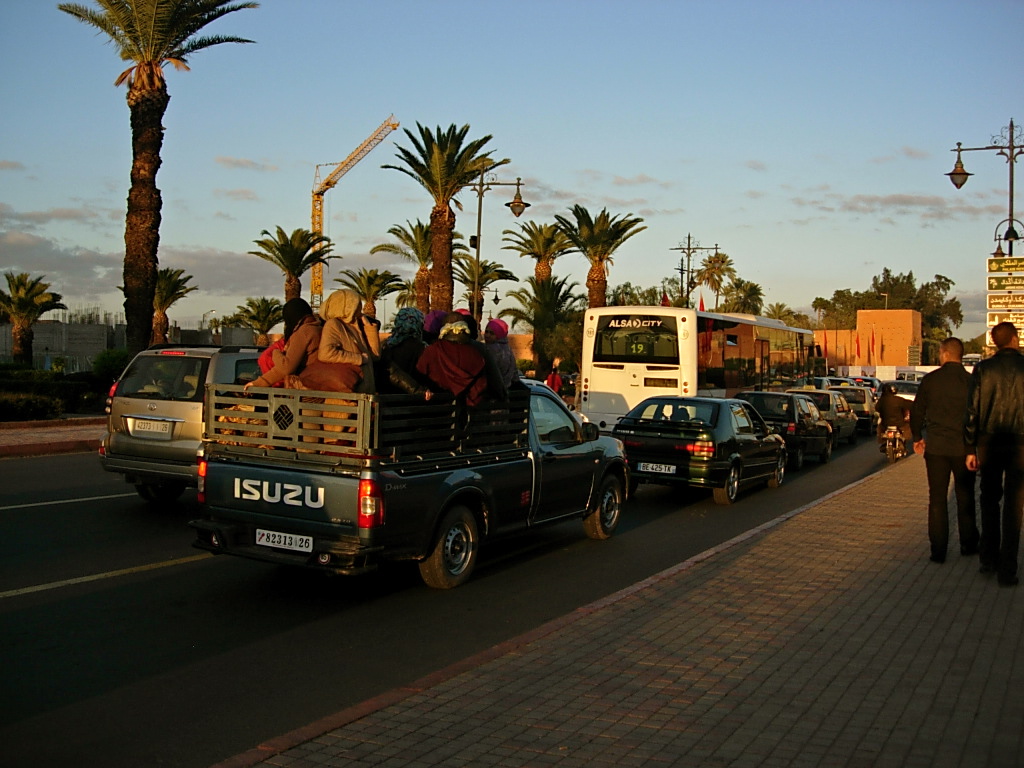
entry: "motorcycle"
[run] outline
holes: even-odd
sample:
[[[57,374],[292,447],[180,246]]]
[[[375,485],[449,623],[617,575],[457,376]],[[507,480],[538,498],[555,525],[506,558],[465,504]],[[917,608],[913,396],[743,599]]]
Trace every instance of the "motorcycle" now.
[[[890,464],[894,463],[901,458],[907,455],[906,443],[901,430],[898,426],[888,426],[885,430],[884,435],[885,453]]]

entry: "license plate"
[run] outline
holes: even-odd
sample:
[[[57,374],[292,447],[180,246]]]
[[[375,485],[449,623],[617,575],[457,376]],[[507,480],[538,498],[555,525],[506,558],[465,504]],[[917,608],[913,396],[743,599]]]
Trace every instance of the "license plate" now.
[[[637,465],[638,471],[660,474],[674,474],[676,470],[675,465],[670,465],[647,463],[642,462]]]
[[[285,533],[261,529],[257,529],[255,542],[257,545],[303,552],[311,552],[313,545],[312,537]]]
[[[136,420],[134,424],[134,433],[146,433],[154,435],[166,435],[170,434],[171,428],[171,422],[162,421]]]

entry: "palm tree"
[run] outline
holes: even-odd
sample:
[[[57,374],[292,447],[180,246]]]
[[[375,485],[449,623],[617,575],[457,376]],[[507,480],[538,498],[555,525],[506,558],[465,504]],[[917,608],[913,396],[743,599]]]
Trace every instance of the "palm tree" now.
[[[453,278],[466,288],[466,296],[471,312],[479,328],[481,322],[484,293],[489,286],[499,281],[511,281],[518,282],[516,275],[498,263],[481,259],[478,264],[475,258],[466,254],[456,254],[453,258]]]
[[[278,266],[285,273],[284,292],[285,302],[301,296],[301,275],[317,264],[326,264],[329,259],[339,258],[330,254],[334,244],[324,235],[300,228],[294,230],[289,237],[279,225],[275,236],[266,230],[262,230],[263,239],[254,241],[260,250],[248,252]]]
[[[49,291],[50,284],[43,282],[43,276],[33,278],[27,273],[6,272],[5,275],[8,288],[7,292],[0,290],[0,316],[5,315],[12,326],[12,356],[15,362],[23,363],[31,366],[33,352],[32,348],[34,335],[32,325],[45,313],[57,309],[68,309],[62,302],[61,294]]]
[[[532,350],[535,376],[543,380],[550,372],[555,358],[571,356],[564,341],[564,337],[572,335],[571,328],[577,326],[582,330],[582,318],[577,316],[583,307],[584,296],[573,293],[578,284],[565,277],[538,281],[536,277],[526,279],[526,287],[510,292],[507,296],[519,302],[519,307],[506,308],[499,314],[510,319],[513,327],[519,324],[527,325],[533,332]],[[575,345],[571,354],[578,362],[580,347]]]
[[[431,250],[430,228],[419,220],[414,225],[407,220],[407,228],[397,225],[388,230],[388,233],[397,239],[398,243],[384,243],[373,246],[370,250],[370,254],[385,253],[397,255],[412,262],[418,266],[413,282],[415,298],[413,305],[425,314],[429,311]]]
[[[715,253],[707,256],[703,259],[700,267],[695,275],[697,284],[707,286],[715,295],[715,309],[719,309],[719,299],[726,285],[736,277],[736,271],[732,259],[727,254],[716,251]]]
[[[418,308],[416,289],[414,281],[406,279],[401,281],[398,288],[395,293],[395,302],[397,308],[410,307]]]
[[[780,320],[788,325],[793,325],[797,317],[797,313],[785,303],[771,303],[764,310],[764,316],[767,318]]]
[[[536,260],[535,269],[535,276],[538,282],[550,279],[554,260],[573,249],[573,244],[556,224],[540,224],[530,221],[519,224],[521,230],[504,230],[503,242],[511,243],[502,249],[515,251],[521,256],[527,256]]]
[[[239,326],[252,329],[256,334],[256,346],[266,346],[270,343],[268,336],[271,329],[283,321],[283,304],[276,298],[261,297],[257,298],[248,297],[244,305],[238,305],[236,313],[222,320],[222,326]]]
[[[58,8],[109,37],[121,59],[133,63],[115,79],[115,87],[126,84],[132,136],[132,161],[125,227],[125,253],[123,273],[127,349],[134,354],[146,347],[151,336],[158,265],[158,253],[162,200],[156,184],[164,132],[162,120],[170,99],[163,70],[169,64],[180,70],[188,70],[187,59],[193,53],[223,43],[248,43],[254,41],[232,36],[198,34],[209,24],[232,12],[258,7],[258,3],[227,0],[95,0],[98,9],[75,3],[60,3]]]
[[[362,311],[365,315],[376,319],[376,300],[389,294],[399,291],[403,285],[400,277],[386,270],[382,272],[375,269],[362,268],[358,271],[350,270],[345,270],[341,273],[345,276],[334,280],[356,292],[364,301]]]
[[[188,294],[198,289],[197,286],[188,286],[187,283],[192,279],[192,275],[184,275],[184,269],[161,268],[158,273],[154,303],[153,323],[151,344],[166,344],[168,340],[167,333],[169,326],[167,310],[179,300]]]
[[[591,264],[586,280],[589,306],[594,308],[606,306],[607,278],[613,255],[618,248],[630,238],[647,228],[640,225],[644,219],[629,214],[613,217],[603,208],[595,219],[587,209],[579,205],[570,209],[576,221],[571,221],[564,216],[556,215],[558,226],[572,244],[575,250],[581,253]]]
[[[431,270],[430,285],[430,308],[452,311],[454,290],[452,267],[453,243],[456,219],[453,204],[461,210],[461,204],[455,198],[460,191],[483,175],[511,161],[507,159],[496,161],[482,148],[492,139],[490,135],[466,143],[466,135],[471,127],[467,124],[458,130],[454,124],[444,131],[438,126],[435,132],[417,123],[418,137],[407,129],[403,129],[414,148],[414,152],[398,145],[397,156],[405,165],[401,166],[387,164],[381,167],[399,171],[413,178],[430,193],[434,201],[430,217]]]
[[[723,297],[725,301],[724,310],[728,312],[759,315],[762,310],[764,297],[762,285],[739,278],[735,278],[725,290]]]

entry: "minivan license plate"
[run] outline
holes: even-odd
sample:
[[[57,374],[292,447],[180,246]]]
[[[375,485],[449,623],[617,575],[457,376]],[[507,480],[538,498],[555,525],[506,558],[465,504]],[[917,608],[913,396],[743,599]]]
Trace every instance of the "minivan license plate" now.
[[[311,552],[313,543],[312,537],[291,534],[261,529],[257,529],[255,541],[256,545],[285,549],[302,552]]]
[[[170,433],[171,424],[167,421],[136,420],[134,426],[134,432],[144,432],[159,435],[165,435]]]

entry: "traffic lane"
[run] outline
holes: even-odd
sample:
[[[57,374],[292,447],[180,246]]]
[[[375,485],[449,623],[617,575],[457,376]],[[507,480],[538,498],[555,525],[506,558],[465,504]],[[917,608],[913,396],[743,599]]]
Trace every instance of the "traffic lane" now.
[[[0,458],[0,481],[4,490],[0,502],[0,507],[5,507],[48,500],[134,493],[134,488],[125,482],[122,475],[103,471],[96,452],[87,452],[25,457],[10,457]]]
[[[12,652],[2,685],[21,706],[3,709],[1,739],[34,765],[63,765],[85,754],[103,755],[106,765],[207,765],[451,664],[641,580],[803,502],[809,485],[824,483],[831,491],[855,479],[865,465],[879,466],[879,455],[858,448],[843,460],[795,473],[783,488],[751,491],[730,507],[715,506],[707,494],[655,487],[643,488],[629,508],[617,535],[602,543],[584,539],[577,520],[487,548],[475,577],[457,591],[435,592],[420,585],[413,565],[397,566],[361,578],[325,579],[232,558],[220,558],[0,602],[0,641]]]

